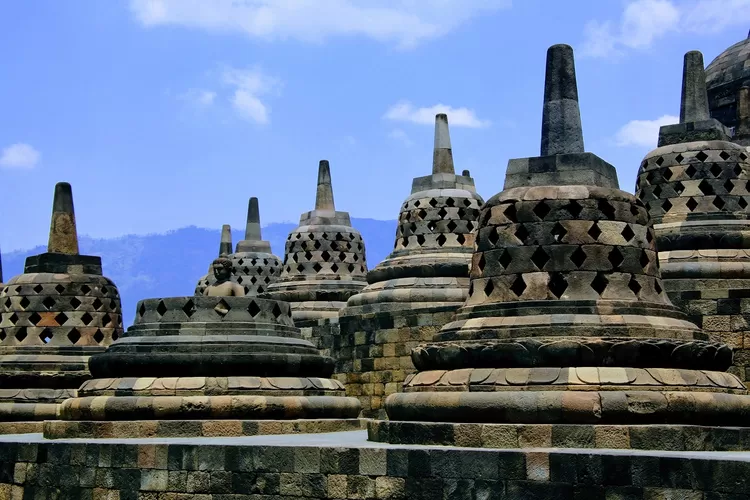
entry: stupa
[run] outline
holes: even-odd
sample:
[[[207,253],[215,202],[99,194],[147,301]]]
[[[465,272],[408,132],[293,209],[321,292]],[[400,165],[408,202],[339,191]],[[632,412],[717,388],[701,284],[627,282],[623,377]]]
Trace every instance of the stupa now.
[[[52,218],[47,253],[27,257],[23,274],[11,278],[0,290],[0,432],[10,433],[31,431],[40,433],[43,420],[56,418],[59,402],[76,395],[76,389],[90,377],[86,364],[89,356],[101,352],[122,333],[122,324],[120,296],[114,283],[102,275],[101,257],[79,254],[72,190],[69,183],[58,183],[55,187]]]
[[[413,372],[409,351],[421,341],[429,341],[440,328],[451,319],[456,310],[467,298],[469,286],[469,269],[474,246],[477,221],[483,200],[477,193],[468,170],[456,175],[450,138],[447,114],[436,114],[431,174],[413,179],[411,193],[401,206],[393,251],[386,259],[367,274],[368,285],[358,293],[350,297],[345,308],[340,312],[339,331],[326,332],[331,339],[321,336],[319,346],[331,345],[339,374],[344,374],[348,393],[360,397],[365,417],[383,417],[382,399],[399,390],[407,375]]]
[[[750,36],[748,32],[748,37],[732,45],[714,59],[705,70],[707,94],[711,117],[718,120],[727,127],[736,129],[739,124],[738,108],[739,104],[739,92],[742,87],[750,85]],[[750,145],[748,141],[745,146]]]
[[[389,396],[384,404],[390,420],[369,423],[370,439],[395,443],[446,444],[487,447],[721,449],[723,439],[741,440],[740,426],[747,425],[750,400],[737,376],[722,372],[731,364],[731,350],[723,344],[707,342],[704,334],[670,303],[661,282],[652,225],[646,208],[636,197],[619,190],[615,167],[584,149],[572,47],[557,44],[548,49],[540,157],[509,160],[504,190],[487,201],[481,211],[468,300],[432,342],[415,348],[411,356],[419,372],[405,381],[404,392]]]
[[[231,225],[223,225],[221,231],[219,251],[218,257],[228,257],[232,250],[232,246]],[[207,288],[215,283],[216,279],[213,270],[213,261],[209,266],[207,274],[200,278],[196,286],[194,294],[197,296],[202,296]]]
[[[291,303],[294,319],[297,323],[337,317],[349,298],[366,286],[367,269],[365,247],[361,234],[351,226],[349,213],[336,210],[334,201],[329,162],[322,159],[319,164],[315,210],[301,214],[299,226],[290,232],[286,244],[282,271],[278,280],[267,287],[267,296]]]
[[[222,256],[212,263],[216,281],[199,296],[148,299],[138,302],[134,325],[105,352],[90,359],[89,366],[93,378],[80,387],[77,398],[69,399],[60,406],[60,421],[46,423],[44,433],[47,438],[82,437],[228,436],[305,432],[326,432],[359,428],[359,401],[345,397],[343,384],[330,379],[334,363],[330,357],[322,356],[294,325],[290,305],[283,301],[244,295],[243,287],[231,280],[231,260]]]
[[[746,383],[750,380],[750,333],[745,314],[750,304],[750,154],[745,147],[731,142],[728,129],[716,119],[710,118],[701,52],[694,51],[685,54],[680,124],[661,126],[657,149],[647,154],[640,167],[636,185],[636,196],[646,204],[653,221],[665,288],[673,302],[687,311],[691,320],[701,327],[711,340],[725,343],[735,350],[733,371]]]

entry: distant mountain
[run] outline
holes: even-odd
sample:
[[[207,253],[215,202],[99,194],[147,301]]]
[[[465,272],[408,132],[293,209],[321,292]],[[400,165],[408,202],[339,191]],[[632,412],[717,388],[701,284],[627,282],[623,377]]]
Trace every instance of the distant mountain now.
[[[125,327],[132,323],[137,303],[140,299],[192,295],[198,279],[206,273],[211,262],[218,254],[220,231],[191,226],[171,231],[165,234],[129,235],[112,239],[94,239],[80,236],[79,246],[82,254],[101,256],[105,276],[113,280],[121,293]],[[393,250],[396,222],[352,218],[352,225],[362,233],[365,242],[367,262],[371,270]],[[263,238],[271,243],[272,251],[283,259],[285,243],[289,233],[297,225],[289,223],[275,223],[264,227],[262,231]],[[47,251],[45,246],[9,253],[2,255],[3,273],[6,280],[22,272],[26,257]],[[243,238],[244,231],[233,231],[233,244]]]

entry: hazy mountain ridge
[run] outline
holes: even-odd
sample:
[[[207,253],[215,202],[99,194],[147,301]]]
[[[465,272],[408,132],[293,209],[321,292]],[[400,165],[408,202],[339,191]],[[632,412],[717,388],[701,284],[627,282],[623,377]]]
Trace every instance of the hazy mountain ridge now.
[[[96,239],[83,236],[79,238],[80,253],[101,256],[104,275],[113,280],[121,293],[125,326],[131,325],[137,302],[142,299],[149,298],[192,295],[198,279],[206,273],[211,262],[218,254],[220,231],[191,226],[160,234],[130,235],[109,239]],[[353,218],[352,225],[361,232],[365,242],[368,266],[371,270],[391,252],[394,242],[396,222]],[[283,258],[286,239],[296,225],[292,223],[274,223],[262,228],[263,238],[270,242],[274,254]],[[26,257],[47,251],[45,246],[38,246],[32,249],[10,252],[2,255],[3,273],[6,280],[22,272]],[[244,237],[244,230],[233,230],[233,244]]]

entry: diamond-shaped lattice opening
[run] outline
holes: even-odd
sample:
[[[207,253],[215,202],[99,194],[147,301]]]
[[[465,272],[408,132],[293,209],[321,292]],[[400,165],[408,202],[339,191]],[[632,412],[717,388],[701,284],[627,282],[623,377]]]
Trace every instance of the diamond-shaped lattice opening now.
[[[88,285],[84,284],[83,286],[82,284],[81,290],[84,295],[88,294],[91,290],[91,289]]]
[[[417,200],[414,202],[414,206],[417,207],[419,207],[421,203],[419,202],[421,201]]]
[[[52,297],[48,296],[42,302],[46,309],[50,310],[51,308],[55,306],[55,301]]]
[[[479,271],[479,272],[483,272],[484,268],[486,264],[484,254],[483,252],[480,256],[480,258],[477,262],[477,267]]]
[[[745,153],[739,153],[741,154],[739,156],[740,160],[744,162],[748,157]]]
[[[686,168],[685,173],[691,178],[697,173],[697,169],[691,164]]]
[[[6,333],[2,330],[0,330],[0,342],[3,342],[7,337]]]
[[[463,234],[458,234],[456,238],[458,243],[461,245],[463,245],[464,244],[466,240]]]
[[[322,259],[327,262],[331,257],[331,256],[327,251],[323,251],[321,255]]]
[[[451,232],[452,232],[456,229],[457,225],[455,221],[454,220],[450,220],[447,225],[448,230]]]
[[[466,211],[464,208],[460,208],[457,210],[457,214],[460,219],[463,219],[466,215]]]
[[[575,218],[578,218],[583,209],[583,208],[577,201],[573,200],[564,208]]]
[[[301,273],[302,272],[303,272],[305,268],[304,267],[301,263],[297,266],[297,271]]]
[[[658,199],[662,191],[661,187],[658,184],[653,190],[653,195]]]
[[[684,186],[681,182],[678,181],[678,182],[673,185],[675,186],[673,186],[676,193],[676,194],[681,195],[684,191],[685,187]]]
[[[724,161],[728,160],[730,156],[726,151],[722,151],[719,155]]]
[[[646,269],[650,262],[649,256],[645,250],[643,250],[640,257],[639,262],[643,269]]]
[[[23,296],[20,301],[19,303],[21,307],[25,310],[30,304],[30,300],[25,296]]]
[[[190,299],[183,305],[182,309],[188,318],[192,317],[192,316],[196,310],[195,306],[192,300]]]
[[[75,328],[73,328],[67,335],[67,337],[72,344],[75,344],[80,340],[81,336],[80,332]]]
[[[93,337],[93,338],[99,345],[104,339],[104,335],[99,328],[96,332]]]
[[[670,180],[673,175],[671,168],[668,168],[663,171],[662,175],[665,180]]]
[[[722,169],[717,163],[713,163],[709,170],[711,174],[715,177],[719,177],[722,173]]]
[[[87,326],[93,321],[93,317],[87,312],[81,317],[81,321]]]
[[[306,260],[311,260],[313,255],[310,251],[306,251],[304,255]]]
[[[620,251],[616,246],[608,255],[608,259],[614,269],[617,270],[624,260],[624,257]]]
[[[39,335],[40,340],[44,343],[46,344],[50,342],[53,336],[52,332],[47,328],[45,328]]]
[[[27,331],[26,327],[21,327],[15,334],[14,336],[18,342],[22,342],[27,336]]]
[[[471,201],[469,199],[465,199],[464,198],[463,203],[466,207],[469,207],[471,205]]]
[[[99,298],[97,298],[93,301],[92,306],[96,309],[94,310],[99,310],[102,306],[103,304]]]
[[[510,253],[509,253],[507,249],[505,249],[501,255],[499,259],[499,263],[504,267],[502,268],[507,268],[510,264],[512,261],[512,257]],[[484,258],[482,255],[482,260],[480,260],[484,263]],[[481,265],[482,269],[484,266],[484,264]]]
[[[9,317],[9,321],[14,325],[17,323],[19,318],[17,314],[15,313],[14,313]]]
[[[441,247],[446,243],[447,239],[445,235],[441,233],[437,238],[437,240],[436,240],[439,246],[441,246]]]
[[[549,290],[555,297],[560,298],[568,287],[568,283],[564,277],[561,273],[552,273],[548,286]]]
[[[601,273],[597,273],[597,275],[591,283],[591,287],[600,295],[604,292],[609,282],[607,278]]]
[[[599,200],[598,209],[604,214],[607,219],[614,219],[615,215],[615,208],[608,201],[604,200]]]
[[[705,152],[701,151],[696,155],[696,158],[701,162],[705,162],[705,161],[708,157],[708,156]]]
[[[442,219],[444,219],[448,214],[444,207],[440,207],[442,208],[438,211],[438,216]]]
[[[740,197],[738,201],[738,206],[739,204],[740,208],[745,209],[748,205],[748,204],[744,197]]]
[[[275,318],[280,318],[278,317],[282,315],[282,312],[278,304],[275,304],[272,310],[272,314],[273,314]]]
[[[11,304],[12,306],[12,300],[11,302],[10,298],[6,298],[4,304],[6,308],[10,308]]]
[[[113,323],[111,316],[109,314],[105,314],[102,318],[102,326],[107,327]]]
[[[664,158],[662,157],[660,157],[656,159],[655,162],[658,166],[661,166],[664,162]]]
[[[335,263],[333,263],[331,267],[331,270],[335,273],[339,270],[339,266]]]
[[[359,256],[357,254],[353,254],[353,256],[352,257],[355,262],[359,260]]]
[[[670,199],[666,199],[662,204],[661,206],[664,211],[667,212],[671,209],[673,205],[672,204],[669,200]]]
[[[314,244],[313,242],[313,247],[317,250],[322,246],[321,242],[319,240],[315,240]]]
[[[138,310],[139,316],[142,317],[145,313],[146,311],[145,304],[142,303],[140,306],[140,308]]]
[[[732,193],[730,192],[734,189],[734,185],[729,179],[724,183],[723,187],[728,191],[726,192]]]
[[[536,216],[543,220],[549,213],[551,210],[549,206],[543,201],[542,201],[535,206],[533,210]]]
[[[514,204],[510,204],[503,212],[505,216],[510,222],[514,222],[514,223],[518,222],[517,216],[517,212]],[[489,215],[489,210],[488,212],[488,217]]]
[[[251,302],[247,308],[248,313],[253,317],[257,316],[260,312],[261,310],[259,306],[253,301],[251,301]]]
[[[33,290],[36,294],[37,292],[37,294],[42,292],[44,288],[43,287],[42,285],[38,284],[33,288]]]
[[[409,228],[412,233],[416,231],[417,227],[416,223],[412,222],[409,226]]]
[[[701,192],[705,195],[710,195],[714,194],[714,190],[710,183],[709,184],[708,180],[704,179],[700,183],[698,187]]]
[[[739,164],[736,164],[733,170],[733,172],[735,176],[739,176],[742,172],[742,169]]]
[[[713,205],[720,210],[723,209],[726,204],[722,198],[718,196],[717,195],[712,202]]]
[[[37,312],[33,312],[28,318],[31,323],[35,326],[40,322],[42,318]]]
[[[438,203],[436,199],[435,198],[431,198],[429,202],[430,205],[434,208]]]
[[[516,296],[521,296],[527,287],[522,275],[518,275],[513,283],[510,288]]]
[[[167,312],[167,308],[163,301],[160,301],[158,305],[157,306],[157,313],[160,315],[158,316],[162,316]]]
[[[254,275],[250,280],[250,281],[252,285],[256,284],[257,280],[257,279]]]
[[[315,238],[315,234],[313,233],[308,233],[308,237],[310,240],[314,240]]]
[[[318,263],[315,263],[313,266],[313,270],[317,273],[321,271],[322,270],[322,266]]]
[[[456,206],[455,205],[455,201],[453,198],[449,197],[446,200],[446,205],[450,207]]]
[[[544,266],[550,259],[549,255],[541,248],[543,247],[538,247],[532,255],[531,259],[535,266],[540,270],[542,270]]]
[[[486,297],[490,297],[495,288],[492,279],[489,279],[486,284],[483,290]]]
[[[526,229],[523,224],[520,224],[517,228],[514,234],[517,239],[523,243],[525,242],[529,235],[529,233]]]
[[[589,236],[590,236],[595,240],[597,240],[599,236],[600,236],[602,232],[599,228],[597,222],[594,222],[590,229],[588,231]]]
[[[564,226],[562,226],[558,221],[552,229],[551,233],[555,242],[561,242],[567,233],[567,231]]]
[[[584,250],[580,246],[571,254],[570,259],[579,269],[585,261],[587,256]]]
[[[497,231],[497,227],[491,229],[488,236],[488,241],[494,246],[496,246],[498,241],[499,241],[499,236]]]
[[[78,298],[74,297],[70,300],[70,303],[74,310],[78,308],[81,304],[82,303]]]
[[[344,252],[340,252],[338,256],[340,261],[345,261],[346,257],[346,253]]]
[[[654,239],[654,235],[653,228],[649,228],[647,229],[646,238],[648,243],[650,244]]]
[[[659,279],[655,279],[655,282],[654,287],[657,294],[661,294],[663,290],[661,286],[660,285],[660,281]]]
[[[698,202],[692,197],[690,197],[686,203],[686,206],[691,212],[695,210],[695,209],[698,205]]]
[[[625,226],[625,228],[621,231],[621,235],[625,240],[625,241],[629,242],[634,238],[635,234],[629,224]]]
[[[61,312],[55,316],[55,320],[59,326],[63,326],[68,320],[69,318],[62,312]]]
[[[431,232],[435,230],[437,226],[435,221],[430,221],[427,223],[427,227]]]
[[[675,160],[679,163],[681,163],[684,159],[684,157],[680,154],[678,154],[675,158]]]
[[[641,286],[635,278],[636,277],[632,274],[628,284],[629,289],[636,295],[638,295],[638,294],[642,288]]]
[[[471,221],[467,221],[466,226],[468,231],[473,231],[474,227],[474,225]]]
[[[55,290],[60,294],[61,294],[65,291],[65,287],[63,285],[59,284],[55,286]]]
[[[295,252],[295,254],[293,254],[292,259],[294,262],[298,262],[298,256]]]

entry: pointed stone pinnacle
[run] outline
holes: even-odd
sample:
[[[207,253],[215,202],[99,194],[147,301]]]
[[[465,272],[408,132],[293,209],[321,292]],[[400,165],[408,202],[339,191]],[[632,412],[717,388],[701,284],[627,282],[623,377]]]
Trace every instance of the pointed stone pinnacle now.
[[[744,86],[738,90],[736,102],[737,104],[737,121],[736,136],[750,136],[750,87]]]
[[[226,256],[232,253],[232,243],[231,226],[226,224],[222,226],[221,237],[219,251],[219,257]]]
[[[321,160],[319,163],[319,167],[317,188],[315,210],[335,210],[335,206],[334,201],[329,162],[328,160]]]
[[[581,120],[579,106],[573,49],[567,45],[560,44],[549,47],[547,55],[542,124],[541,156],[584,152],[584,147]]]
[[[680,113],[680,123],[684,123],[704,121],[710,119],[703,56],[700,51],[690,51],[685,54],[684,59],[681,102]]]
[[[258,197],[252,197],[249,200],[245,235],[245,240],[254,241],[261,241],[261,231],[259,210]]]
[[[53,209],[48,244],[48,252],[73,255],[79,255],[79,250],[71,184],[64,182],[56,183],[54,194]]]
[[[446,114],[441,113],[436,115],[435,120],[435,130],[432,174],[442,173],[455,174],[448,124],[448,119]]]

